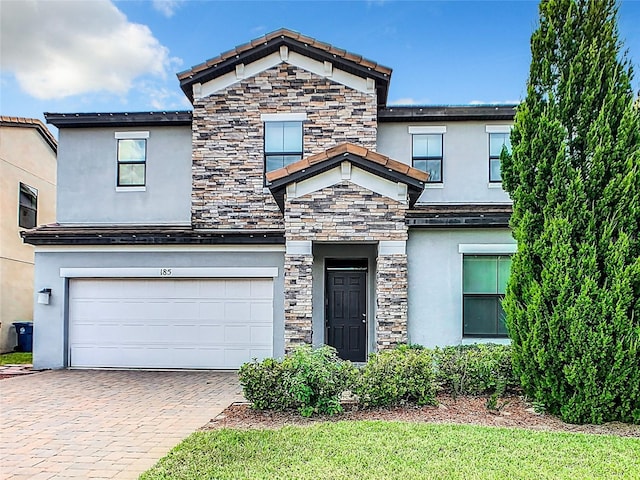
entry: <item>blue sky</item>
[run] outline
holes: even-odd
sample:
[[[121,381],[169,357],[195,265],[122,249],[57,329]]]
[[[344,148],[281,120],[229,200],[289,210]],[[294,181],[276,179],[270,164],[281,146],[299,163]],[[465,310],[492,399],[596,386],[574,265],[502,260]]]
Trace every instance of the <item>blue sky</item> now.
[[[0,114],[42,118],[42,112],[140,111],[190,109],[174,74],[283,26],[364,56],[393,69],[388,104],[455,104],[516,102],[523,97],[530,59],[529,40],[538,20],[537,1],[327,1],[321,2],[156,0],[152,1],[73,1],[1,0],[0,5],[0,62]],[[640,0],[625,0],[620,4],[619,27],[621,36],[640,77]],[[640,82],[636,77],[633,87],[638,90]]]

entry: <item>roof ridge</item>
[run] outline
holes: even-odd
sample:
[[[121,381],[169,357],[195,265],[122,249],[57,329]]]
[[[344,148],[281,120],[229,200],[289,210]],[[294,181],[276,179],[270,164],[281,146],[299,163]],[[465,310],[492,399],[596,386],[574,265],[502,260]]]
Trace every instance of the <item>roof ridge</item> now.
[[[218,55],[177,74],[178,80],[183,80],[247,51],[260,45],[266,43],[279,37],[286,37],[304,43],[309,46],[314,47],[353,62],[364,67],[366,67],[386,75],[390,75],[392,71],[391,68],[381,65],[374,61],[359,55],[307,36],[295,31],[284,28],[280,28],[248,42],[237,46]]]

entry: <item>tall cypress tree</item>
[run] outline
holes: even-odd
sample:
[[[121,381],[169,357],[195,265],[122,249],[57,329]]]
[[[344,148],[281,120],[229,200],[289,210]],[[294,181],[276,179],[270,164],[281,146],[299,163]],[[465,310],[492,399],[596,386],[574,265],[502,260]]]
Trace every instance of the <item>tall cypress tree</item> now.
[[[512,153],[502,152],[502,180],[514,203],[511,225],[519,248],[513,259],[510,281],[504,303],[513,348],[514,366],[526,392],[555,414],[572,423],[599,423],[615,420],[640,423],[640,117],[631,86],[632,69],[618,37],[616,0],[541,0],[539,26],[531,38],[532,59],[526,97],[518,109],[511,137]]]

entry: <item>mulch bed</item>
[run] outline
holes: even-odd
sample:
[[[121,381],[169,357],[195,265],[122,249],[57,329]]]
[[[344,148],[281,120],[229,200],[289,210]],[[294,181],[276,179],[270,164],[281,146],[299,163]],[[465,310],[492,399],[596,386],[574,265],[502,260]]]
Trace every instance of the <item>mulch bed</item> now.
[[[536,413],[532,405],[521,396],[512,395],[501,398],[498,403],[499,411],[491,411],[486,408],[488,396],[460,396],[456,398],[442,394],[438,399],[438,406],[406,406],[370,409],[363,409],[352,403],[346,403],[344,413],[333,416],[318,416],[311,418],[304,418],[294,411],[277,412],[252,410],[248,403],[234,403],[206,425],[202,430],[212,430],[224,428],[249,429],[274,429],[289,425],[305,426],[320,422],[331,422],[347,420],[377,420],[431,423],[468,424],[486,426],[513,427],[544,431],[615,435],[619,436],[640,438],[640,426],[614,422],[601,425],[578,425],[568,424],[551,415]]]

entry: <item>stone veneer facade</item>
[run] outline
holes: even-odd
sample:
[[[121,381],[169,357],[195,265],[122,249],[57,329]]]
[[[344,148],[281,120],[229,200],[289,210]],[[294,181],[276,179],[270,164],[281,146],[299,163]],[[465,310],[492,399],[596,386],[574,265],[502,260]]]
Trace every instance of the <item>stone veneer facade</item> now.
[[[289,113],[306,113],[307,119],[303,124],[303,157],[316,154],[343,142],[351,142],[375,151],[377,127],[377,100],[375,92],[363,93],[291,65],[282,64],[194,102],[193,118],[192,209],[192,226],[198,229],[283,229],[283,217],[271,195],[264,187],[264,127],[260,114]]]
[[[408,236],[405,215],[408,205],[377,194],[347,181],[337,184],[298,198],[285,199],[285,238],[289,241],[312,241],[350,243],[367,243],[385,241],[397,241],[406,242]],[[390,348],[407,341],[407,254],[382,254],[378,253],[375,279],[376,305],[376,344],[378,349]],[[286,254],[285,262],[285,350],[289,351],[298,344],[311,342],[312,326],[312,254]]]

